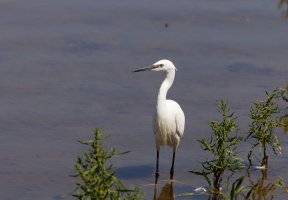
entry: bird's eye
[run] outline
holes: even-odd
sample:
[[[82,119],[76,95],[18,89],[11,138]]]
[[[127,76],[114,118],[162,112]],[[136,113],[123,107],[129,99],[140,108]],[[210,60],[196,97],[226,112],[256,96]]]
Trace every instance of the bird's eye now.
[[[159,64],[159,67],[163,67],[164,65],[163,64]]]

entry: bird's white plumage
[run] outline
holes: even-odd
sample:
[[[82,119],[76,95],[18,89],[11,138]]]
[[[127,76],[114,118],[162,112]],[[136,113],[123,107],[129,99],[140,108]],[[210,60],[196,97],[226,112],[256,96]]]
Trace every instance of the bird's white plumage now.
[[[159,149],[161,145],[167,145],[171,146],[176,149],[180,141],[180,138],[183,136],[185,123],[185,117],[183,112],[181,108],[178,103],[172,100],[166,100],[165,102],[161,103],[161,106],[158,106],[154,115],[153,122],[153,129],[155,136],[157,149]]]
[[[175,150],[178,146],[180,139],[184,134],[185,118],[184,113],[178,103],[172,100],[166,99],[167,93],[174,81],[175,73],[176,69],[172,62],[166,60],[162,60],[155,63],[154,66],[163,65],[156,71],[161,71],[165,72],[165,78],[159,90],[157,101],[156,112],[154,115],[153,123],[154,127],[153,128],[155,136],[157,149],[159,149],[161,145],[167,145],[172,146]]]
[[[156,145],[157,151],[157,161],[156,168],[155,185],[157,182],[159,174],[158,167],[158,159],[160,147],[162,145],[167,145],[173,147],[173,159],[171,168],[170,173],[170,178],[173,179],[174,168],[174,164],[175,152],[179,144],[180,140],[184,133],[185,121],[185,116],[183,111],[178,103],[172,100],[168,100],[166,97],[168,91],[172,85],[174,81],[175,74],[176,68],[172,62],[168,60],[160,60],[152,65],[152,66],[136,70],[133,72],[147,71],[151,71],[164,72],[165,78],[160,87],[157,99],[156,111],[153,118],[153,129],[155,136]]]

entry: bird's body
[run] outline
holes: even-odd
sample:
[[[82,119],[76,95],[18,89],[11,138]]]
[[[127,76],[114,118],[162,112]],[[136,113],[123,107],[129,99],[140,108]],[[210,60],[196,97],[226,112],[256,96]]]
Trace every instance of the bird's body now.
[[[154,115],[153,122],[153,130],[155,135],[155,139],[157,152],[156,175],[155,183],[157,181],[159,174],[158,166],[160,146],[167,145],[173,147],[173,157],[172,164],[170,172],[170,178],[173,179],[174,169],[174,165],[175,153],[180,141],[180,139],[184,133],[185,121],[185,117],[184,113],[178,103],[172,100],[168,100],[166,97],[168,91],[172,85],[174,81],[175,74],[176,68],[172,62],[168,60],[160,60],[151,66],[134,71],[134,72],[145,71],[160,71],[165,73],[165,78],[160,87],[157,99],[156,111]]]
[[[165,100],[157,105],[153,120],[153,129],[155,136],[156,146],[157,150],[160,150],[160,146],[165,145],[171,146],[175,151],[179,145],[180,139],[183,135],[184,132],[185,118],[184,114],[181,108],[178,103],[172,100]]]

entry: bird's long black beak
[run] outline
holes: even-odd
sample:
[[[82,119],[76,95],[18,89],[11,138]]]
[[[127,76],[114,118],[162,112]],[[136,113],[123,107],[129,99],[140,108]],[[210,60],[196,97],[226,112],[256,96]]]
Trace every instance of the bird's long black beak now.
[[[158,67],[159,66],[153,65],[151,65],[151,66],[138,69],[133,71],[134,72],[148,71],[149,71]]]

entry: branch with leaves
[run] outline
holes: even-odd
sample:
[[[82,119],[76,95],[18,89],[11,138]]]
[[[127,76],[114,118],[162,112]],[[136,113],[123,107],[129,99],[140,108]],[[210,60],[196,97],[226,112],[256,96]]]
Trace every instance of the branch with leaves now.
[[[102,143],[101,133],[99,129],[95,129],[95,136],[94,140],[86,141],[79,141],[80,143],[89,147],[89,151],[84,153],[82,157],[78,155],[77,161],[75,167],[77,175],[76,175],[81,181],[77,186],[73,194],[73,196],[80,200],[88,199],[91,200],[104,200],[108,199],[112,200],[129,199],[135,200],[143,198],[143,194],[138,188],[131,190],[126,188],[115,175],[115,171],[110,161],[113,157],[128,153],[128,152],[119,153],[113,148],[110,150],[106,150],[105,146]]]
[[[197,141],[201,144],[202,149],[211,153],[213,157],[213,159],[202,162],[203,169],[199,172],[195,171],[190,171],[190,172],[204,177],[208,184],[211,189],[211,192],[214,196],[221,195],[221,189],[220,189],[224,182],[224,178],[228,187],[229,178],[236,172],[244,168],[242,159],[238,157],[238,153],[236,150],[237,145],[242,141],[242,137],[237,136],[238,127],[236,124],[236,118],[233,113],[230,113],[226,102],[222,100],[218,111],[220,112],[222,119],[220,120],[214,120],[210,122],[210,126],[213,132],[210,138],[203,138]],[[233,184],[234,190],[235,192],[236,185],[238,190],[244,178],[240,178],[237,183]],[[232,193],[234,199],[236,192]],[[232,135],[233,131],[235,133]]]
[[[250,165],[252,165],[251,157],[255,148],[258,147],[263,154],[261,164],[261,166],[266,167],[268,163],[268,147],[271,147],[275,155],[282,152],[282,148],[280,145],[276,132],[276,128],[285,126],[286,123],[284,119],[279,118],[280,109],[279,108],[279,90],[275,90],[270,94],[266,92],[267,97],[266,100],[262,101],[259,100],[254,103],[254,107],[250,109],[250,117],[252,122],[249,126],[249,134],[245,140],[253,140],[251,149],[248,155]]]

